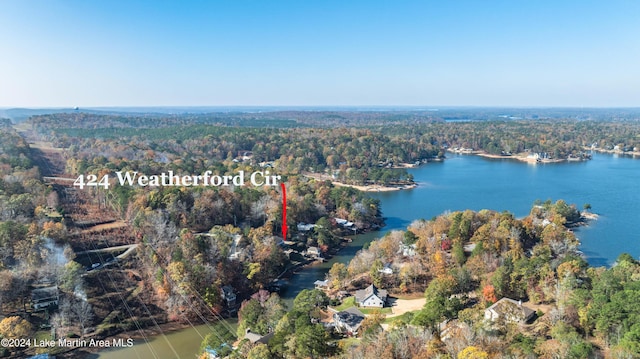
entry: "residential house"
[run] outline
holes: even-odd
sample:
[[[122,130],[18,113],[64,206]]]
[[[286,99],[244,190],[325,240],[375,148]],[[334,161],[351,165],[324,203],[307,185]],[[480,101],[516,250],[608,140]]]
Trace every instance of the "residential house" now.
[[[403,256],[410,257],[412,257],[416,255],[416,247],[415,243],[410,245],[407,245],[403,243],[400,243],[399,253],[400,252],[401,252]]]
[[[378,272],[383,273],[381,274],[389,275],[393,274],[393,270],[391,266],[391,263],[386,263],[383,268],[378,270]]]
[[[238,260],[243,251],[243,250],[238,248],[238,244],[239,244],[242,238],[242,236],[237,234],[233,236],[233,238],[231,248],[229,252],[229,257],[227,257],[231,260]]]
[[[341,311],[333,314],[333,319],[335,326],[336,331],[340,333],[348,334],[353,335],[357,335],[358,330],[362,323],[365,317],[364,314],[355,307],[351,307]]]
[[[353,222],[351,222],[346,219],[336,218],[335,219],[336,223],[346,228],[351,228],[356,224]]]
[[[329,284],[328,280],[322,280],[324,281],[318,280],[317,279],[314,283],[315,290],[316,289],[322,290],[326,290],[329,288]]]
[[[470,254],[474,251],[476,247],[476,243],[468,243],[464,245],[463,248],[464,253],[469,254]]]
[[[539,153],[534,153],[527,155],[527,160],[534,161],[540,161],[540,157],[541,157]]]
[[[57,286],[47,287],[34,289],[31,293],[31,305],[34,310],[42,310],[51,306],[57,306],[59,302],[59,292]]]
[[[270,339],[274,336],[274,332],[271,332],[264,336],[257,333],[253,333],[249,328],[247,328],[245,334],[244,339],[248,339],[252,344],[259,343],[267,344]]]
[[[507,321],[505,322],[520,323],[528,323],[535,315],[535,311],[527,307],[522,305],[522,301],[517,301],[506,297],[499,300],[495,303],[485,310],[485,319],[494,322],[500,319]]]
[[[299,232],[305,232],[309,231],[315,227],[317,225],[313,224],[308,224],[301,222],[297,224],[297,228]]]
[[[308,256],[310,256],[316,258],[321,258],[322,256],[321,252],[319,248],[314,246],[309,246],[311,247],[308,247],[306,252]]]
[[[355,295],[355,299],[358,304],[363,307],[377,307],[381,308],[385,306],[388,295],[387,290],[380,290],[373,284],[368,287],[362,290],[356,291]]]
[[[236,306],[236,295],[233,287],[229,285],[226,285],[221,288],[222,292],[223,299],[225,300],[228,307],[231,308]]]

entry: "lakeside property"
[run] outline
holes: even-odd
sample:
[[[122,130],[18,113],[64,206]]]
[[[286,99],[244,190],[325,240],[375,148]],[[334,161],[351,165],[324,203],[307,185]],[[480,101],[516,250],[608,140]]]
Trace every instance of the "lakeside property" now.
[[[496,159],[510,159],[530,163],[558,163],[567,162],[584,161],[590,159],[591,155],[584,154],[577,156],[569,156],[566,158],[550,158],[548,154],[536,152],[523,152],[514,154],[507,152],[500,154],[492,154],[482,150],[475,150],[468,148],[456,148],[458,147],[446,149],[449,153],[475,155],[482,157]]]
[[[364,192],[386,192],[403,190],[416,188],[418,186],[417,183],[402,183],[385,185],[373,184],[363,185],[359,185],[349,184],[338,181],[334,178],[326,174],[304,172],[303,174],[305,177],[312,178],[319,181],[330,181],[333,185],[341,187],[349,187],[357,189]],[[415,168],[415,165],[409,165],[406,167],[398,167],[401,168]]]

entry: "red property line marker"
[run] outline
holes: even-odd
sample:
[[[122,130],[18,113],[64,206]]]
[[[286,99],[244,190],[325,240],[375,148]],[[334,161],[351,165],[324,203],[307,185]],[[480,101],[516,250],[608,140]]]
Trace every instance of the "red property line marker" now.
[[[286,211],[286,192],[285,185],[286,184],[282,183],[280,184],[282,191],[282,198],[283,202],[282,211],[282,231],[283,239],[286,240],[287,236],[287,232],[288,226],[287,228]]]

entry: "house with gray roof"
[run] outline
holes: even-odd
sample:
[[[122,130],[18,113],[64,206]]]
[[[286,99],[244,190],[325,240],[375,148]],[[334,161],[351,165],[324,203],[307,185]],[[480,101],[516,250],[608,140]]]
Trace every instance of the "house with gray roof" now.
[[[34,310],[41,310],[47,308],[51,306],[57,306],[59,301],[59,292],[57,286],[48,287],[33,289],[31,293],[31,305]]]
[[[248,327],[245,332],[245,334],[244,339],[248,339],[252,344],[258,343],[267,344],[270,339],[274,336],[274,332],[271,332],[264,336],[257,333],[252,332]]]
[[[535,315],[535,311],[527,307],[522,305],[522,301],[517,301],[506,297],[499,300],[495,303],[485,310],[485,319],[494,322],[501,319],[507,322],[518,323],[528,323]]]
[[[316,289],[323,290],[327,290],[329,287],[329,281],[327,280],[316,280],[314,283],[315,290]]]
[[[224,300],[225,300],[228,307],[234,307],[236,304],[236,300],[237,296],[236,295],[233,287],[229,285],[226,285],[221,287],[222,295]]]
[[[336,330],[340,333],[348,334],[353,335],[357,335],[358,330],[362,323],[365,317],[364,314],[355,307],[351,307],[341,311],[333,314],[333,318]]]
[[[373,284],[368,287],[362,290],[356,291],[355,295],[355,299],[358,304],[363,307],[377,307],[381,308],[385,306],[388,295],[388,293],[385,289],[380,290]]]

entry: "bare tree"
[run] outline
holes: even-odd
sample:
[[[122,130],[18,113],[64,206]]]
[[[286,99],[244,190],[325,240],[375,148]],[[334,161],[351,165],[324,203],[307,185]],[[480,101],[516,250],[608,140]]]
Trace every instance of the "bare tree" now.
[[[72,298],[65,297],[60,300],[60,303],[58,309],[58,313],[52,316],[51,323],[54,328],[59,331],[63,328],[70,326],[75,323],[79,324],[81,331],[81,336],[84,336],[87,328],[91,323],[94,317],[92,306],[85,299],[72,297]]]
[[[63,328],[67,326],[67,324],[63,315],[61,312],[55,313],[51,316],[50,323],[56,332],[56,337],[60,337],[64,335],[62,331]]]
[[[71,306],[70,310],[73,316],[78,322],[81,328],[81,336],[84,336],[86,331],[87,326],[90,325],[94,317],[92,306],[85,300],[79,299],[81,300],[77,300],[75,304]]]

